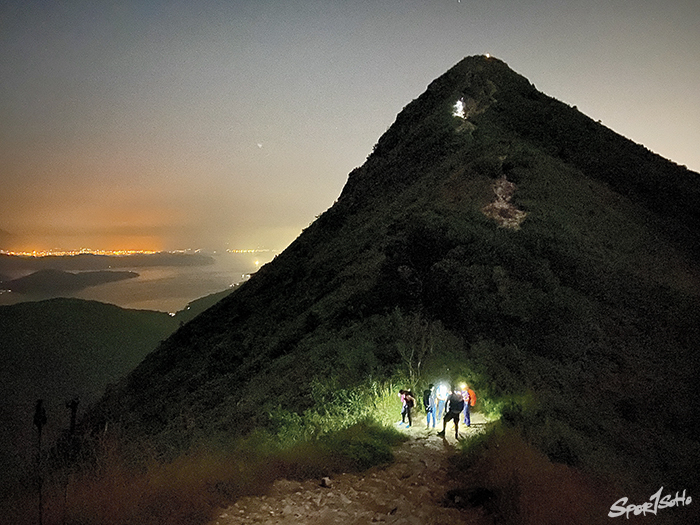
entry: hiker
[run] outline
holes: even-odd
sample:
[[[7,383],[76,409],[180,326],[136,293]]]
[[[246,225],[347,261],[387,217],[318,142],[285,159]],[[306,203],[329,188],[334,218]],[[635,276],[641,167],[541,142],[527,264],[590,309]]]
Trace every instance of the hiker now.
[[[452,393],[447,401],[447,407],[443,422],[443,430],[436,435],[444,437],[447,423],[451,420],[454,421],[455,429],[455,439],[459,439],[458,427],[461,414],[464,408],[464,402],[461,391],[457,390],[453,386]]]
[[[423,400],[424,408],[426,412],[427,424],[426,428],[430,428],[430,423],[432,418],[432,427],[435,428],[436,421],[435,408],[436,410],[435,403],[436,399],[434,385],[430,383],[428,387],[423,393]]]
[[[404,390],[405,407],[405,411],[408,421],[407,428],[411,427],[412,423],[412,409],[415,405],[415,398],[410,390]]]
[[[399,392],[399,397],[402,404],[401,415],[401,420],[398,424],[400,425],[405,424],[406,414],[406,404],[405,395],[406,391],[402,389]]]
[[[462,390],[462,394],[464,402],[464,418],[463,422],[468,426],[471,426],[470,417],[470,412],[471,408],[475,405],[476,400],[476,396],[475,392],[471,389],[469,389],[468,385],[464,385]]]
[[[448,397],[449,392],[444,384],[440,384],[437,389],[436,392],[437,405],[436,408],[436,416],[438,420],[442,419],[444,415],[445,404]]]

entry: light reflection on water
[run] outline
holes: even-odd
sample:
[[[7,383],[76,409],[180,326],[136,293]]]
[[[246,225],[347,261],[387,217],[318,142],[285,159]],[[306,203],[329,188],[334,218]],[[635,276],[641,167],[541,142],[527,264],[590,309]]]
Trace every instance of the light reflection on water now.
[[[118,268],[119,271],[132,271],[138,273],[140,277],[107,283],[87,288],[64,296],[115,304],[123,308],[155,310],[169,312],[175,312],[181,310],[192,301],[210,294],[220,292],[246,279],[247,275],[256,271],[260,267],[255,263],[264,264],[273,258],[274,253],[243,254],[231,253],[214,254],[215,264],[200,266],[173,266]],[[0,305],[43,299],[48,297],[29,296],[3,292],[0,296]]]

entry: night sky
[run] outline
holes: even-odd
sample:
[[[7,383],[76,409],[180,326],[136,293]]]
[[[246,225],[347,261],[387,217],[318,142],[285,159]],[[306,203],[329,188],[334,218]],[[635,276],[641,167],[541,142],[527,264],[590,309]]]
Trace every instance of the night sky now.
[[[499,58],[545,93],[573,106],[617,132],[694,171],[700,171],[700,5],[697,1],[589,0],[493,1],[446,0],[320,1],[70,1],[0,0],[0,248],[7,250],[89,249],[282,249],[337,199],[350,171],[361,164],[403,107],[423,92],[430,82],[466,56],[489,53]]]

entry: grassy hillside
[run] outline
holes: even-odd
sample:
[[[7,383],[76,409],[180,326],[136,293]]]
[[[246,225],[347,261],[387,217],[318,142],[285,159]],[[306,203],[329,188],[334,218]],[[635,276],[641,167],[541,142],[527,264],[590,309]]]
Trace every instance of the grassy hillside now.
[[[59,432],[68,428],[71,413],[65,406],[65,402],[77,397],[81,400],[81,412],[104,392],[104,388],[132,370],[159,342],[175,330],[178,324],[166,313],[128,310],[111,305],[74,299],[53,299],[45,301],[22,303],[10,306],[0,306],[0,325],[3,365],[0,369],[0,392],[4,401],[2,411],[2,464],[6,472],[24,468],[31,455],[31,448],[34,444],[32,421],[36,399],[44,399],[48,418],[45,434],[46,440],[55,439]],[[6,477],[3,484],[13,480]]]
[[[4,402],[0,411],[2,424],[0,431],[0,466],[6,475],[0,485],[4,489],[33,470],[36,430],[32,424],[36,400],[43,399],[48,421],[43,431],[44,442],[49,444],[70,427],[70,411],[65,402],[78,398],[80,415],[104,393],[106,387],[115,383],[135,368],[147,354],[176,329],[231,292],[227,290],[195,301],[174,316],[161,312],[125,309],[112,305],[77,299],[54,299],[0,307],[0,333],[3,365],[0,369],[0,393]]]
[[[700,422],[696,344],[700,337],[698,175],[659,157],[545,95],[498,60],[472,56],[435,81],[402,111],[362,167],[353,171],[339,199],[286,250],[233,293],[172,335],[104,399],[89,420],[93,428],[119,427],[121,442],[165,462],[196,446],[215,451],[254,436],[298,443],[371,419],[386,422],[387,391],[399,383],[420,391],[428,382],[468,380],[480,394],[480,409],[499,419],[490,433],[465,456],[470,469],[495,472],[481,480],[512,516],[524,516],[528,477],[496,474],[532,457],[570,473],[604,481],[606,487],[647,498],[662,485],[678,490],[699,488]],[[500,445],[511,466],[495,465],[491,450]],[[501,219],[524,217],[517,228],[501,227]]]

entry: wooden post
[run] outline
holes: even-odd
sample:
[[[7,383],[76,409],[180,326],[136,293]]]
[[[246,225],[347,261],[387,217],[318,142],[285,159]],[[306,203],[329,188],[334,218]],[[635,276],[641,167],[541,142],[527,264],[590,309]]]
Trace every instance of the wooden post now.
[[[47,421],[46,413],[43,404],[43,399],[37,400],[33,421],[35,427],[36,426],[38,431],[37,450],[36,462],[39,504],[39,525],[42,525],[43,517],[43,499],[42,490],[43,480],[41,460],[42,444],[42,430]]]

